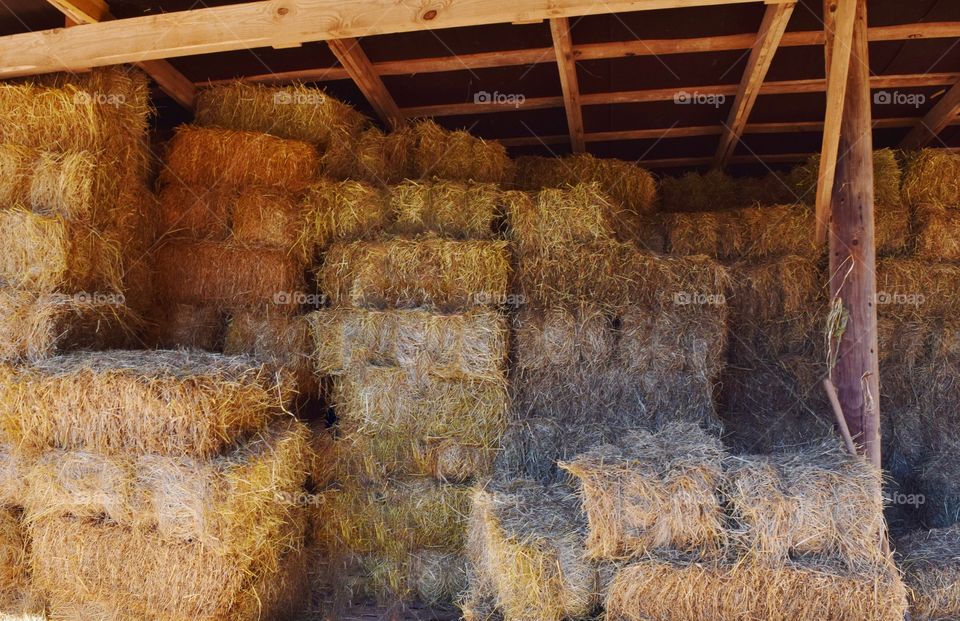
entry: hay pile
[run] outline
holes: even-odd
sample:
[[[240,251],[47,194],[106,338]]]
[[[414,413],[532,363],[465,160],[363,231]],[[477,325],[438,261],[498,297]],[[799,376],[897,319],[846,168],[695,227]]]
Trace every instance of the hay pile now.
[[[509,158],[504,147],[497,142],[480,139],[463,130],[449,131],[430,120],[422,120],[408,129],[412,134],[412,171],[414,177],[422,179],[439,178],[451,180],[471,181],[481,183],[509,183],[514,177],[513,163]]]
[[[960,157],[947,150],[924,149],[906,156],[903,186],[903,198],[913,210],[916,224],[916,253],[918,257],[932,261],[960,261],[960,200],[955,173],[960,167]]]
[[[916,621],[940,621],[960,617],[960,527],[954,527],[917,532],[900,540],[897,545],[897,552],[900,557],[909,598],[911,618]]]

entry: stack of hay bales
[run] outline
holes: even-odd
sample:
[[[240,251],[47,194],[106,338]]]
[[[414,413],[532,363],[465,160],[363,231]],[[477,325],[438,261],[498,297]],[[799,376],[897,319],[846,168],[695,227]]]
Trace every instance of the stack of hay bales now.
[[[29,541],[22,523],[22,507],[24,499],[23,470],[23,461],[15,454],[5,433],[0,432],[0,616],[25,614],[42,609],[42,602],[36,601],[29,577]]]
[[[915,621],[943,621],[960,618],[960,525],[946,528],[914,533],[900,540],[897,546],[897,552],[900,557],[909,596],[911,617]]]
[[[145,76],[136,70],[102,69],[79,77],[57,74],[30,81],[0,84],[0,248],[0,360],[38,359],[76,348],[102,348],[121,345],[131,340],[138,323],[135,316],[149,302],[149,252],[153,214],[152,196],[147,189],[149,150],[146,138],[149,113],[149,91]]]
[[[530,194],[515,192],[509,196],[507,219],[518,263],[513,296],[524,305],[513,317],[516,342],[514,349],[512,423],[499,464],[502,476],[549,479],[556,474],[554,462],[586,446],[635,426],[650,426],[681,417],[714,427],[713,388],[724,358],[726,306],[723,294],[728,285],[727,272],[705,257],[670,258],[644,253],[632,244],[614,240],[614,232],[624,216],[618,205],[592,183]]]
[[[292,377],[278,375],[248,358],[193,352],[117,352],[75,353],[29,365],[0,367],[0,426],[24,461],[24,518],[31,542],[30,565],[34,590],[43,597],[53,618],[223,619],[274,618],[293,610],[305,580],[303,549],[306,515],[298,503],[307,475],[308,429],[282,413],[294,390]]]
[[[315,217],[325,242],[325,259],[317,278],[331,306],[310,315],[318,374],[331,377],[336,436],[333,451],[338,457],[332,487],[321,494],[315,536],[329,558],[332,587],[321,584],[328,606],[349,605],[371,597],[389,602],[418,600],[429,605],[450,605],[462,590],[465,577],[462,553],[470,490],[466,483],[489,474],[508,408],[505,369],[507,357],[507,319],[499,312],[506,299],[510,260],[506,242],[496,237],[495,224],[501,209],[501,194],[495,186],[447,181],[408,182],[382,190],[352,182],[334,184]]]
[[[769,205],[786,204],[796,200],[793,189],[787,179],[781,173],[772,173],[760,178],[745,178],[735,179],[719,170],[714,169],[704,174],[689,172],[679,177],[666,177],[661,180],[659,209],[664,212],[702,212],[732,209],[754,204]]]

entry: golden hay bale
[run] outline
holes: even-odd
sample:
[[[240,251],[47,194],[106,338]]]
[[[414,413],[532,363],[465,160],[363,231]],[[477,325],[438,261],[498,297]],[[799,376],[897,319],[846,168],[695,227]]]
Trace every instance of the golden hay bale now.
[[[904,159],[904,171],[902,187],[903,199],[910,205],[914,207],[925,204],[938,203],[950,209],[960,208],[960,156],[946,149],[923,149],[919,151],[906,153]]]
[[[215,351],[221,350],[225,335],[226,320],[222,311],[214,306],[200,306],[178,303],[167,303],[157,306],[151,313],[151,323],[148,330],[148,342],[153,347],[161,349],[172,349],[185,348]]]
[[[244,246],[237,243],[227,243],[183,240],[167,243],[157,251],[155,288],[159,298],[169,302],[190,304],[198,306],[215,306],[229,309],[258,307],[293,312],[299,305],[299,297],[305,289],[303,260],[276,249]]]
[[[596,184],[581,184],[563,189],[545,189],[534,195],[512,192],[506,196],[507,212],[510,236],[521,253],[555,252],[573,243],[614,239],[618,208]]]
[[[516,159],[515,183],[518,188],[529,191],[591,183],[596,183],[604,193],[610,196],[634,217],[655,211],[657,187],[652,175],[646,170],[633,163],[611,158],[596,158],[588,154],[579,154],[562,158],[520,157]]]
[[[233,238],[238,244],[260,247],[267,247],[281,250],[294,257],[306,261],[312,258],[314,245],[312,226],[307,210],[297,196],[283,190],[262,189],[258,191],[243,191],[237,195],[233,208],[231,225]]]
[[[40,294],[25,290],[0,287],[0,360],[24,360],[35,361],[69,351],[80,349],[96,350],[122,348],[132,343],[139,321],[127,306],[122,303],[123,296],[99,295]]]
[[[414,175],[422,179],[435,177],[441,179],[496,183],[508,183],[513,177],[513,167],[504,147],[496,141],[488,141],[475,137],[463,130],[450,131],[442,128],[431,120],[421,120],[408,130],[413,133],[414,143],[412,160]]]
[[[795,555],[840,559],[852,568],[862,563],[880,562],[881,544],[886,535],[881,488],[882,474],[862,458],[850,455],[834,440],[790,452],[766,456],[731,456],[724,492],[737,523],[733,538],[745,550],[771,562],[781,562]]]
[[[883,207],[895,207],[901,203],[901,168],[893,150],[886,148],[873,151],[874,201],[879,213]],[[803,164],[796,167],[787,175],[787,183],[792,187],[799,203],[814,204],[816,197],[820,160],[820,156],[817,152]],[[904,191],[908,182],[910,174],[908,164],[906,174],[903,179]]]
[[[320,180],[308,188],[304,200],[308,213],[314,224],[314,238],[318,248],[323,249],[335,242],[347,242],[375,238],[388,227],[391,214],[386,190],[368,184],[355,181],[334,182],[327,180]]]
[[[943,206],[928,203],[916,206],[917,231],[916,236],[916,257],[930,261],[960,261],[960,217],[955,210],[942,208]]]
[[[332,141],[323,154],[321,161],[324,175],[336,179],[353,179],[380,186],[396,184],[411,175],[412,153],[415,138],[410,131],[398,131],[385,134],[375,126],[363,131],[356,140],[346,135]]]
[[[0,441],[0,507],[17,507],[22,506],[22,499],[27,491],[24,478],[31,462],[25,458],[4,441]]]
[[[598,602],[598,571],[583,558],[586,529],[577,501],[565,486],[546,486],[533,482],[518,480],[507,485],[475,489],[470,519],[469,554],[483,582],[489,584],[506,619],[534,619],[550,621],[587,616]]]
[[[0,266],[0,285],[44,291],[79,292],[116,291],[122,290],[122,268],[121,249],[115,240],[108,238],[99,231],[86,225],[65,220],[58,216],[43,216],[21,207],[0,209],[0,244],[4,249]]]
[[[220,241],[228,239],[230,235],[230,224],[237,191],[233,187],[215,186],[196,186],[174,183],[161,188],[158,199],[159,209],[159,217],[158,228],[162,235],[180,238],[216,240]]]
[[[18,512],[10,508],[0,507],[0,608],[5,611],[12,611],[18,607],[25,596],[29,585],[28,556],[28,543],[22,528]]]
[[[508,333],[507,318],[499,312],[478,309],[452,314],[437,314],[422,310],[374,310],[339,308],[318,310],[307,316],[315,343],[314,357],[319,375],[340,375],[369,364],[404,367],[417,375],[431,374],[439,377],[495,380],[504,376],[508,349]]]
[[[208,457],[219,454],[243,436],[262,428],[287,402],[292,394],[289,377],[270,375],[264,366],[249,358],[185,351],[162,351],[146,352],[117,350],[107,353],[74,353],[23,366],[0,365],[0,425],[18,448],[36,452],[48,448],[97,451],[111,455],[125,452]]]
[[[494,183],[467,183],[452,181],[438,181],[428,182],[406,181],[390,188],[390,207],[393,214],[392,232],[402,235],[416,235],[429,234],[445,237],[463,239],[486,239],[493,236],[495,219],[499,214],[500,191]]]
[[[736,180],[719,170],[714,169],[704,174],[689,172],[679,177],[665,177],[660,182],[660,210],[670,212],[709,212],[744,207],[749,204],[744,195],[740,180]]]
[[[592,368],[608,364],[616,348],[615,334],[610,318],[596,307],[587,302],[573,307],[555,306],[546,309],[524,308],[513,316],[513,326],[515,341],[515,369],[518,373],[551,368],[564,375],[568,374],[571,367]]]
[[[762,177],[740,178],[736,180],[741,200],[735,207],[757,204],[762,205],[773,205],[789,203],[798,199],[783,173],[777,172],[770,172]]]
[[[280,372],[292,374],[296,379],[298,390],[301,394],[313,394],[317,392],[317,379],[314,374],[311,356],[312,344],[309,325],[305,316],[296,316],[292,317],[278,314],[244,311],[233,311],[227,325],[223,350],[226,355],[248,354],[267,363],[270,368]]]
[[[907,205],[901,201],[894,204],[883,206],[878,205],[874,213],[875,227],[875,247],[878,256],[886,256],[904,254],[911,249],[915,242],[912,236],[910,228],[911,224],[910,211]]]
[[[269,134],[181,125],[168,145],[165,165],[159,179],[161,184],[183,184],[202,187],[223,184],[233,186],[275,186],[291,191],[303,189],[313,181],[319,169],[319,155],[313,146],[304,142],[279,138]]]
[[[613,443],[596,446],[559,465],[578,480],[589,529],[586,545],[587,556],[597,559],[615,559],[647,554],[662,547],[704,555],[718,552],[725,545],[724,514],[716,491],[723,478],[724,449],[719,440],[706,434],[698,427],[686,424],[666,425],[655,433],[636,431],[625,435]]]
[[[938,262],[934,263],[925,260],[888,258],[877,262],[877,309],[879,315],[900,319],[951,316],[960,304],[960,266],[949,263]]]
[[[960,521],[960,484],[955,474],[960,466],[960,455],[957,450],[957,441],[953,433],[953,424],[951,420],[949,431],[937,433],[935,438],[929,438],[931,434],[927,433],[927,450],[920,468],[918,486],[925,499],[923,508],[924,522],[932,527],[940,528],[952,525]],[[930,416],[929,412],[920,412],[920,425],[940,427],[943,423]],[[952,399],[948,396],[952,406],[956,399],[955,394]],[[937,447],[930,450],[930,444]],[[952,414],[953,409],[946,410]],[[935,398],[943,398],[938,394]]]
[[[960,617],[960,525],[952,527],[912,533],[897,543],[897,553],[901,558],[901,564],[909,598],[911,618],[915,621],[944,621]]]
[[[477,306],[496,307],[505,303],[510,267],[506,241],[459,241],[436,238],[417,239],[398,239],[376,242],[337,243],[331,246],[318,276],[320,287],[335,305],[381,308],[393,306],[399,308],[428,307],[443,311],[453,311]]]
[[[198,93],[196,104],[196,122],[203,126],[272,134],[281,138],[309,142],[325,147],[343,136],[354,139],[369,122],[364,116],[345,103],[338,100],[319,89],[298,84],[281,86],[270,86],[238,81],[201,89]]]
[[[906,612],[906,593],[893,563],[853,572],[825,563],[794,562],[771,566],[756,562],[718,563],[684,562],[648,559],[627,566],[617,572],[606,598],[606,618],[612,621],[687,621],[691,619],[719,619],[743,621],[758,619],[769,621],[902,621]]]

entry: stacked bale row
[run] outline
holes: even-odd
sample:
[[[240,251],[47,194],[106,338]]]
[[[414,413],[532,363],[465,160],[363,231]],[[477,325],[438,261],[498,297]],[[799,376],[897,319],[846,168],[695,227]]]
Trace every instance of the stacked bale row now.
[[[775,456],[729,456],[717,439],[688,424],[669,424],[657,432],[635,431],[593,447],[560,465],[579,482],[580,497],[571,496],[563,486],[525,482],[497,483],[475,492],[469,546],[477,569],[475,597],[464,606],[466,619],[538,619],[550,621],[598,617],[621,620],[756,619],[899,621],[906,611],[906,594],[890,555],[880,551],[886,532],[882,511],[881,473],[833,444]]]
[[[328,578],[341,589],[327,587],[321,595],[332,608],[373,598],[390,602],[418,600],[429,605],[450,605],[464,586],[462,550],[470,490],[465,483],[489,474],[508,408],[505,374],[508,323],[498,310],[506,298],[510,266],[506,242],[496,238],[495,224],[501,211],[501,194],[494,185],[445,181],[407,182],[384,190],[350,181],[332,185],[318,217],[328,243],[318,283],[332,306],[312,314],[310,320],[316,341],[318,374],[332,377],[332,400],[337,418],[333,487],[321,494],[315,535],[332,561]]]
[[[916,621],[937,621],[960,618],[960,526],[955,526],[915,532],[901,539],[897,545],[897,553],[900,558],[910,602],[911,620]]]
[[[294,389],[291,377],[277,375],[251,359],[202,353],[120,351],[76,353],[25,365],[0,367],[0,429],[12,440],[21,471],[23,515],[29,537],[32,587],[54,618],[225,620],[280,617],[293,611],[304,581],[303,549],[307,517],[297,503],[307,476],[308,433],[305,427],[281,414]]]

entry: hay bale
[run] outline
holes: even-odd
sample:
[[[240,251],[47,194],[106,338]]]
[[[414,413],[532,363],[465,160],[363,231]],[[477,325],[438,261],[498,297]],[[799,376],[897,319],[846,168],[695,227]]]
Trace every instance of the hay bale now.
[[[117,350],[107,353],[75,353],[23,366],[0,365],[0,426],[19,449],[36,453],[48,448],[95,451],[110,455],[125,452],[207,457],[218,454],[242,437],[262,428],[288,401],[292,392],[289,377],[270,375],[264,366],[249,358],[183,351],[134,352]]]
[[[363,131],[356,140],[345,136],[333,141],[324,152],[321,159],[323,172],[325,176],[340,180],[353,179],[380,186],[396,184],[411,176],[412,158],[415,137],[412,132],[402,130],[385,134],[375,126]]]
[[[318,388],[311,358],[312,342],[309,325],[305,316],[292,316],[246,311],[237,311],[232,313],[226,328],[223,353],[227,355],[238,355],[247,354],[267,363],[268,367],[279,373],[290,374],[295,378],[300,394],[315,394]]]
[[[157,306],[152,314],[152,324],[149,330],[148,340],[153,347],[161,349],[171,349],[186,348],[213,351],[220,351],[225,338],[225,318],[223,312],[215,306],[201,306],[178,303],[170,303]]]
[[[915,621],[942,621],[960,617],[960,525],[952,527],[912,533],[897,542],[897,553],[900,558],[908,594],[911,618]]]
[[[195,109],[197,125],[264,133],[287,139],[313,143],[321,147],[326,147],[344,138],[355,139],[370,122],[349,105],[334,98],[322,90],[300,84],[272,86],[237,81],[201,89],[198,93]]]
[[[437,550],[420,549],[412,551],[406,558],[401,560],[375,555],[364,555],[358,560],[361,568],[358,582],[365,583],[362,590],[369,591],[377,601],[394,604],[398,601],[409,602],[414,599],[421,605],[432,607],[449,607],[455,602],[466,587],[466,562],[462,555]]]
[[[619,203],[633,218],[655,210],[657,187],[652,175],[646,170],[633,163],[611,158],[596,158],[588,154],[578,154],[562,158],[520,157],[516,159],[515,183],[521,189],[531,191],[590,183],[596,183],[602,191]]]
[[[23,531],[19,514],[16,510],[0,506],[0,609],[6,612],[13,612],[22,607],[29,596],[29,586],[28,541]]]
[[[620,621],[687,621],[691,619],[761,619],[773,621],[819,621],[825,619],[859,621],[902,621],[906,612],[906,593],[896,569],[891,563],[885,566],[854,572],[826,563],[793,562],[772,566],[753,562],[709,563],[648,559],[627,566],[617,572],[607,595],[605,608],[608,619]]]
[[[577,478],[589,528],[585,553],[593,559],[615,559],[647,554],[661,548],[669,548],[706,556],[719,551],[725,543],[723,510],[716,492],[723,477],[724,448],[718,439],[707,435],[697,426],[676,424],[666,426],[655,433],[636,431],[625,435],[614,443],[596,446],[559,466]]]
[[[390,221],[391,215],[387,191],[379,187],[356,181],[335,182],[327,180],[321,180],[308,188],[304,200],[308,213],[314,224],[314,238],[319,249],[326,249],[331,243],[374,239],[385,230]]]
[[[960,486],[956,474],[960,468],[960,456],[957,452],[958,442],[953,432],[952,422],[947,440],[941,431],[932,450],[928,444],[926,457],[920,467],[918,487],[925,499],[923,508],[924,522],[930,526],[937,528],[947,527],[960,522]],[[935,421],[926,415],[920,420],[932,426],[938,426],[944,424]]]
[[[230,224],[236,193],[235,188],[222,186],[193,186],[176,183],[163,186],[158,196],[159,214],[158,228],[164,236],[192,239],[203,239],[221,241],[227,240],[230,235]]]
[[[120,348],[130,345],[140,321],[122,302],[123,296],[76,295],[35,293],[30,291],[0,287],[0,360],[12,361],[19,360],[37,361],[65,352],[81,349],[96,350]]]
[[[903,199],[910,205],[914,207],[926,204],[940,204],[950,209],[960,208],[960,156],[946,149],[924,149],[905,154],[902,190]]]
[[[916,235],[916,257],[930,261],[960,261],[960,215],[954,209],[946,209],[942,205],[927,203],[916,207],[917,230]]]
[[[237,243],[225,243],[205,241],[174,240],[162,246],[157,252],[155,289],[159,298],[168,302],[233,309],[246,308],[267,308],[278,311],[294,312],[299,306],[300,295],[305,291],[303,260],[282,250],[262,247],[247,247]]]
[[[724,492],[737,524],[733,534],[734,541],[745,550],[769,562],[778,563],[797,556],[839,559],[852,569],[865,563],[881,563],[881,542],[886,536],[886,526],[883,515],[882,474],[861,458],[849,455],[835,439],[787,453],[731,457]]]
[[[0,209],[0,244],[4,249],[0,266],[0,285],[44,291],[75,292],[122,291],[122,271],[121,248],[117,242],[96,229],[83,224],[68,221],[58,216],[42,216],[22,207]]]
[[[368,364],[405,367],[419,377],[428,373],[437,377],[496,380],[504,376],[508,347],[507,317],[497,312],[478,309],[452,314],[439,314],[418,310],[321,309],[307,316],[315,345],[314,355],[317,373],[321,375],[341,375]]]
[[[960,307],[960,266],[948,263],[933,263],[924,260],[888,258],[877,262],[877,310],[879,315],[897,319],[920,319],[939,316],[951,316],[956,308]]]
[[[307,187],[315,178],[319,169],[319,155],[313,146],[304,142],[283,139],[263,133],[181,125],[168,145],[164,168],[159,179],[161,185],[182,184],[201,187],[222,184],[233,186],[274,186],[294,191]]]
[[[744,195],[740,180],[736,180],[719,170],[714,169],[706,173],[689,172],[679,177],[666,177],[660,180],[660,210],[670,212],[709,212],[739,208],[749,204]]]
[[[247,189],[239,193],[233,206],[231,226],[233,238],[238,244],[282,250],[293,257],[307,261],[312,258],[314,246],[312,226],[308,211],[301,202],[298,196],[287,191],[264,188],[252,191]]]
[[[596,184],[582,184],[564,189],[545,189],[534,195],[513,192],[506,197],[509,234],[521,253],[556,252],[574,243],[614,239],[619,209]]]
[[[757,204],[762,205],[771,205],[786,204],[798,200],[785,175],[779,172],[770,172],[762,177],[741,178],[737,180],[738,189],[741,196],[741,201],[737,206],[741,206]]]
[[[608,369],[617,347],[616,334],[611,318],[594,305],[586,303],[574,307],[554,306],[544,309],[525,307],[511,317],[515,341],[515,373],[522,375],[526,373],[551,369],[560,375],[568,376],[574,367],[588,372],[601,373]]]
[[[496,185],[491,183],[467,183],[452,181],[435,181],[426,183],[409,180],[390,188],[390,205],[393,216],[392,232],[402,235],[435,235],[440,237],[462,239],[487,239],[493,237],[495,220],[500,212],[499,205],[501,194]]]
[[[22,499],[26,492],[24,477],[30,462],[17,452],[5,441],[0,441],[0,507],[17,507],[22,506]]]
[[[905,175],[902,175],[900,165],[893,150],[885,148],[873,151],[874,199],[878,214],[886,207],[898,207],[901,203],[901,177],[903,177],[904,192],[911,176],[909,163]],[[787,176],[787,183],[791,185],[798,201],[808,204],[815,203],[819,174],[820,154],[815,153],[803,164],[794,168]]]
[[[486,183],[507,183],[513,178],[513,167],[504,147],[497,142],[480,139],[462,130],[450,131],[442,128],[431,120],[422,120],[409,129],[414,135],[413,159],[413,174],[422,179],[435,178]]]
[[[599,602],[597,569],[583,559],[586,529],[577,501],[564,486],[543,486],[538,483],[519,480],[510,484],[475,490],[470,521],[470,555],[483,583],[491,585],[498,606],[506,619],[535,619],[550,621],[588,616]]]
[[[398,239],[374,242],[337,243],[330,247],[325,262],[318,275],[321,290],[328,295],[334,305],[380,308],[391,307],[403,308],[430,307],[444,312],[474,307],[496,307],[505,303],[510,267],[506,241],[458,241],[433,238],[416,240]]]
[[[875,223],[875,246],[878,256],[889,256],[906,254],[915,243],[910,229],[911,225],[910,211],[907,205],[901,201],[890,205],[878,205],[875,211],[874,219]]]

